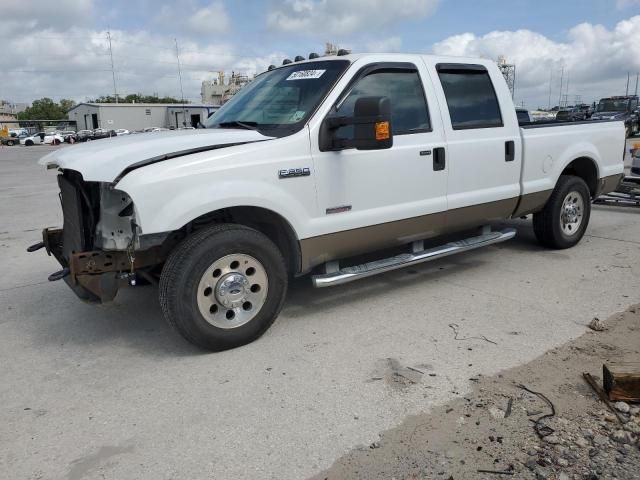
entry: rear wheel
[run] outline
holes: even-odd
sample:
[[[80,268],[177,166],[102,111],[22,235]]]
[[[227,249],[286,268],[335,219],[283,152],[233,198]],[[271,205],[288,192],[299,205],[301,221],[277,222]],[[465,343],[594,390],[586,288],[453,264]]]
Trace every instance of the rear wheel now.
[[[165,316],[171,325],[186,339],[196,345],[209,350],[224,350],[249,343],[263,334],[278,316],[285,298],[288,278],[284,258],[276,246],[262,233],[240,225],[222,224],[200,230],[189,237],[172,252],[162,271],[160,282],[160,302]]]
[[[10,140],[7,141],[7,146],[12,146],[14,145],[14,141]]]
[[[587,185],[584,180],[578,177],[569,175],[562,175],[559,180],[550,198],[542,211],[533,215],[533,223],[535,235],[540,243],[550,248],[561,249],[569,248],[577,244],[583,236],[587,228],[590,216],[591,202],[590,193]]]

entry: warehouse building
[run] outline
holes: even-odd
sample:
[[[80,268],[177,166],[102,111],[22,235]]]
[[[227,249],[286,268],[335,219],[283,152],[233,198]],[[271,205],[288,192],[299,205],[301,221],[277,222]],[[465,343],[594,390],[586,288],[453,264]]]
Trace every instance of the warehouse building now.
[[[81,103],[71,108],[67,113],[68,119],[75,121],[78,129],[87,129],[92,130],[97,128],[112,129],[125,129],[133,131],[141,130],[152,127],[175,128],[184,127],[197,127],[199,123],[204,123],[209,116],[220,107],[214,105],[174,104],[112,103]]]

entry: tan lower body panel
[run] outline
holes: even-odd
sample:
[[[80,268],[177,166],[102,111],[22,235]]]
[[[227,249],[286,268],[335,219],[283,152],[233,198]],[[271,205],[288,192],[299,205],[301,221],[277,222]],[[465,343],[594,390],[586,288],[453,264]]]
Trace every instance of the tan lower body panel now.
[[[599,179],[597,195],[601,195],[612,192],[612,191],[616,190],[623,178],[625,174],[616,174]]]
[[[512,198],[463,208],[365,227],[358,228],[304,239],[300,242],[302,258],[302,272],[307,271],[316,266],[328,261],[366,253],[389,247],[405,244],[420,239],[426,239],[480,225],[487,222],[505,219],[510,217],[518,202],[518,198]]]
[[[542,209],[545,205],[553,190],[544,190],[546,191],[537,192],[523,195],[518,205],[516,210],[512,215],[512,217],[518,217],[534,213]]]

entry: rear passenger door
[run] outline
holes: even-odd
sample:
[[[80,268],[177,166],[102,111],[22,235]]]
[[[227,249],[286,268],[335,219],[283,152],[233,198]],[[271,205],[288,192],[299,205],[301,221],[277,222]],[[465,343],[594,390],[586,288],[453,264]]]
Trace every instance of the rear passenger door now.
[[[448,145],[448,166],[449,170],[447,192],[448,209],[447,228],[459,228],[475,225],[482,222],[510,217],[516,206],[520,195],[521,149],[521,138],[515,109],[511,101],[500,102],[499,99],[508,99],[511,95],[497,68],[489,70],[484,65],[439,63],[431,66],[442,109],[444,126]]]

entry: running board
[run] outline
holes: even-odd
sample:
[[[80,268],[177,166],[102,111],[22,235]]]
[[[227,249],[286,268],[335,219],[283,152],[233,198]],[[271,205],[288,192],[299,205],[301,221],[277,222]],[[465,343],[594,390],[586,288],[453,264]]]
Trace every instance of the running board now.
[[[510,228],[499,231],[484,233],[478,236],[452,242],[432,248],[412,253],[405,253],[396,256],[349,267],[323,274],[312,276],[313,287],[320,288],[343,284],[382,273],[441,258],[509,240],[516,236],[516,230]]]

